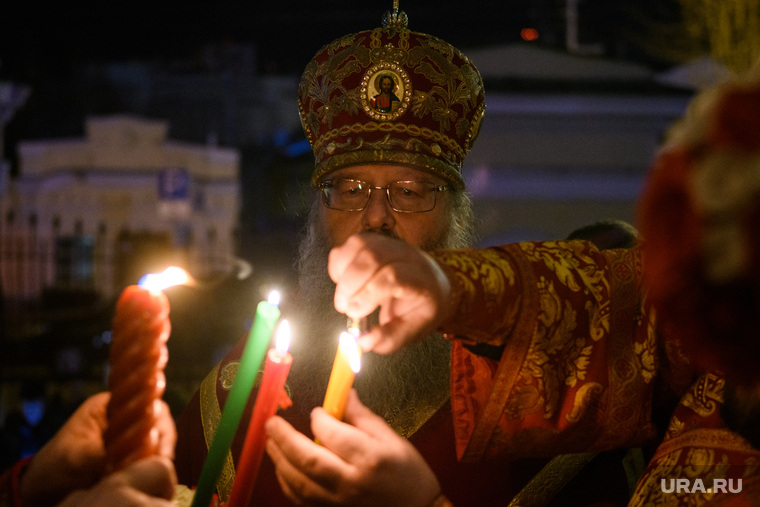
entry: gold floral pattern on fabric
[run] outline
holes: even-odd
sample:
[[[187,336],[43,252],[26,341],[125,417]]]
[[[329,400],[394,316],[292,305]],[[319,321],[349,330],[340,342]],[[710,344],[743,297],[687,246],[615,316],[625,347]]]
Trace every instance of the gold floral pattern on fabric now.
[[[695,412],[702,417],[706,417],[714,413],[716,409],[723,401],[723,396],[725,384],[724,378],[713,373],[709,373],[701,376],[682,400],[682,404]]]
[[[200,409],[205,441],[207,449],[210,447],[221,419],[221,409],[217,393],[217,383],[223,387],[224,383],[222,376],[230,375],[228,367],[231,363],[222,368],[218,365],[204,378],[200,388]],[[228,451],[216,485],[220,498],[226,500],[230,493],[235,476],[235,468],[232,453]],[[233,377],[237,369],[237,362],[235,362]]]
[[[565,417],[568,422],[575,423],[580,422],[587,410],[593,400],[600,397],[603,393],[604,388],[601,384],[593,382],[582,384],[582,387],[577,391],[571,408]]]
[[[224,390],[228,391],[230,390],[236,375],[239,368],[239,361],[229,361],[221,370],[219,375],[219,379],[220,385]]]
[[[643,342],[637,342],[633,344],[633,352],[638,357],[641,368],[640,373],[644,381],[648,383],[652,381],[656,375],[658,363],[657,358],[658,353],[657,344],[657,333],[653,322],[649,321],[645,323],[640,321],[639,326],[644,325],[646,330],[645,339]]]
[[[666,434],[640,479],[630,505],[635,506],[664,505],[757,505],[760,494],[760,451],[754,448],[742,437],[726,429],[720,414],[723,401],[724,377],[718,372],[712,371],[701,374],[683,395],[673,411]],[[713,487],[729,480],[733,481],[722,491]],[[678,489],[679,480],[682,487]]]
[[[503,311],[514,318],[519,306],[520,298],[515,296],[516,275],[509,263],[505,262],[502,256],[495,250],[466,250],[461,253],[447,253],[437,258],[445,270],[450,266],[449,272],[454,281],[454,300],[458,303],[457,315],[486,315],[494,317],[491,322],[495,327],[475,331],[465,337],[477,342],[489,343],[493,345],[503,345],[509,328],[501,325],[504,318]],[[471,295],[477,292],[481,297],[476,301],[460,297],[465,294]],[[457,323],[462,321],[457,318],[451,325],[452,334],[457,334]]]
[[[441,329],[445,336],[457,336],[452,345],[452,389],[451,400],[454,417],[455,442],[458,458],[466,461],[479,460],[488,445],[488,437],[505,409],[506,393],[514,383],[519,370],[503,367],[522,363],[527,352],[536,311],[534,305],[524,305],[523,301],[534,302],[538,297],[530,272],[521,268],[523,262],[516,247],[509,245],[501,249],[433,252],[432,256],[437,260],[452,282],[452,298],[455,314]],[[501,362],[479,356],[467,350],[462,344],[480,341],[498,346],[508,341],[512,343],[503,350]],[[524,277],[516,276],[518,270],[524,273]],[[500,401],[490,404],[490,397]],[[483,437],[472,437],[475,432]]]
[[[653,319],[643,305],[640,254],[637,249],[600,251],[587,242],[525,242],[476,252],[462,251],[455,255],[438,258],[454,283],[457,306],[456,318],[446,323],[444,330],[476,342],[507,345],[497,369],[474,360],[462,347],[453,351],[462,361],[455,364],[469,368],[453,377],[452,402],[460,405],[455,417],[475,419],[475,425],[462,423],[458,437],[458,451],[465,446],[464,457],[470,461],[506,453],[515,457],[598,450],[624,445],[638,445],[654,435],[654,428],[650,419],[653,384],[660,359]],[[478,365],[488,367],[487,371],[477,372]],[[474,398],[469,405],[462,398]]]
[[[601,395],[605,387],[596,382],[587,388],[578,382],[585,380],[594,345],[605,333],[610,323],[603,315],[610,313],[605,310],[590,312],[601,316],[592,320],[601,328],[600,332],[580,334],[579,316],[566,293],[579,293],[593,298],[584,305],[587,312],[597,306],[594,302],[606,300],[604,296],[608,291],[601,272],[594,269],[593,259],[580,250],[564,251],[554,242],[520,244],[529,260],[541,263],[550,271],[551,277],[541,276],[538,280],[539,302],[539,316],[533,340],[520,377],[523,385],[516,386],[519,392],[525,390],[525,386],[533,384],[540,394],[533,406],[525,405],[520,398],[507,403],[511,408],[508,416],[523,419],[527,413],[540,407],[544,419],[553,419],[560,409],[560,399],[566,387],[578,387],[580,391],[572,395],[573,402],[569,414],[568,422],[578,422],[583,409],[591,400],[588,395]],[[521,406],[522,410],[516,412],[516,406]]]
[[[602,304],[609,291],[609,285],[604,275],[604,270],[598,268],[595,258],[589,254],[588,248],[577,248],[581,243],[573,243],[549,241],[547,242],[527,242],[519,244],[528,259],[533,261],[542,262],[545,266],[557,279],[563,285],[573,292],[583,291]]]
[[[220,396],[225,394],[220,391],[229,391],[238,372],[240,361],[232,360],[225,364],[220,362],[204,379],[200,388],[201,419],[207,449],[210,447],[221,420],[222,406],[219,401]],[[228,451],[216,485],[220,500],[225,502],[231,493],[236,474],[235,463],[231,451]],[[263,375],[263,369],[259,369],[254,380],[254,388],[260,386]],[[292,396],[292,387],[286,383],[284,388],[290,398]]]
[[[757,499],[757,485],[753,496],[745,486],[757,482],[760,453],[739,437],[725,429],[699,429],[690,431],[660,447],[640,479],[629,505],[645,507],[653,505],[677,506],[732,505],[756,505],[756,503],[742,503],[753,497]]]

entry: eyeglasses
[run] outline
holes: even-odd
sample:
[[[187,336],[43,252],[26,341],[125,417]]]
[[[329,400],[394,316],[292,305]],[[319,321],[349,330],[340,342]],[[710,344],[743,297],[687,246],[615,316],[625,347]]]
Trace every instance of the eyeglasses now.
[[[394,211],[404,213],[426,212],[435,208],[437,192],[449,190],[448,185],[437,185],[428,182],[414,181],[398,181],[392,182],[385,186],[374,186],[362,181],[350,179],[327,180],[319,185],[322,191],[323,203],[327,208],[344,211],[360,211],[364,209],[369,201],[372,190],[385,190],[389,204]]]

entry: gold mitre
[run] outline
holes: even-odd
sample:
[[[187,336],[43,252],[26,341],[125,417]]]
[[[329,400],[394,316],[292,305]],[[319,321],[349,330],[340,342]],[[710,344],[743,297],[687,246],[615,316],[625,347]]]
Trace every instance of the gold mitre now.
[[[465,188],[461,172],[464,158],[477,139],[485,109],[484,88],[480,73],[464,54],[446,42],[434,36],[410,31],[407,27],[407,17],[395,0],[393,11],[384,13],[382,27],[343,36],[323,47],[307,65],[299,86],[299,107],[302,125],[313,150],[316,165],[311,180],[315,186],[329,173],[339,168],[360,164],[391,164],[421,168],[446,179],[457,189]]]

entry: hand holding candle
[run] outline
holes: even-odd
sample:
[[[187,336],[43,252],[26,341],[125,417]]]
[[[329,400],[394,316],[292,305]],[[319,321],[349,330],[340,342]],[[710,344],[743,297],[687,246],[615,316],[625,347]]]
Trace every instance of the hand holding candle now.
[[[348,395],[352,386],[355,374],[360,370],[361,356],[361,350],[356,342],[355,336],[348,332],[343,332],[340,336],[338,348],[323,403],[323,408],[330,414],[338,419],[343,418]]]
[[[264,452],[266,437],[264,426],[265,422],[276,413],[278,403],[282,399],[285,384],[293,358],[288,352],[290,337],[290,330],[288,320],[283,320],[278,329],[275,348],[270,348],[267,354],[265,367],[243,448],[240,456],[235,480],[228,504],[229,507],[248,506],[258,474],[260,463]]]
[[[169,302],[162,289],[174,285],[188,283],[189,275],[179,268],[168,268],[164,273],[147,275],[138,285],[128,286],[122,293],[118,301],[113,325],[108,384],[111,397],[107,407],[107,427],[104,433],[104,443],[106,451],[106,467],[108,472],[120,469],[139,459],[153,455],[157,452],[158,434],[156,423],[162,409],[160,401],[165,388],[164,368],[168,359],[166,344],[170,333]]]

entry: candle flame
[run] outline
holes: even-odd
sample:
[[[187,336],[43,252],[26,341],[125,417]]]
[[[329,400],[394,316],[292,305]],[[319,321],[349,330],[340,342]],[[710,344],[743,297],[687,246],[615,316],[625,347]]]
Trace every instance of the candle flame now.
[[[361,350],[358,345],[354,336],[348,332],[341,332],[339,346],[346,355],[351,369],[354,373],[359,373],[361,366]]]
[[[181,268],[172,266],[159,273],[150,273],[142,277],[138,283],[139,286],[150,290],[161,290],[176,285],[186,285],[191,282],[191,278],[188,272]]]
[[[280,300],[280,295],[279,291],[275,290],[273,290],[269,295],[268,299],[268,303],[274,306],[279,306]]]
[[[290,335],[291,335],[289,322],[285,318],[279,324],[275,340],[275,347],[277,352],[284,355],[288,352],[290,341]]]

